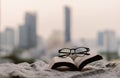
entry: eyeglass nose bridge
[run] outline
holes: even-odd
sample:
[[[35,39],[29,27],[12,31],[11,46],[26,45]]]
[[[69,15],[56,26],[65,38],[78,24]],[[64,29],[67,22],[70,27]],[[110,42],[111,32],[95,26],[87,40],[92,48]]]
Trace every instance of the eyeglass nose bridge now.
[[[71,49],[71,53],[72,55],[75,54],[75,50],[73,49]]]

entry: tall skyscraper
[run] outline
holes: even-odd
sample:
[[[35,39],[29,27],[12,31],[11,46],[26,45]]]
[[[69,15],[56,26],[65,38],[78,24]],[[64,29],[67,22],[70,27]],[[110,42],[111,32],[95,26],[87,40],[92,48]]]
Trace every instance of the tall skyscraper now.
[[[37,24],[36,18],[36,14],[34,13],[26,13],[25,20],[25,25],[27,29],[27,33],[28,37],[27,37],[29,49],[30,48],[37,46],[37,40],[36,27],[36,22]]]
[[[36,18],[36,14],[32,13],[34,14],[30,13],[26,13],[25,20],[25,25],[27,29],[27,37],[28,35],[27,39],[28,37],[27,41],[28,39],[28,44],[29,48],[36,47],[37,45],[37,40],[36,27],[36,21],[37,23]]]
[[[19,40],[19,44],[20,48],[32,48],[37,46],[37,38],[36,25],[37,21],[36,18],[36,14],[34,13],[26,13],[25,18],[25,22],[24,26],[20,26],[19,31],[19,38],[20,36]]]
[[[71,12],[69,7],[65,7],[65,43],[71,42],[71,30],[70,32],[71,28]]]
[[[28,38],[27,33],[26,26],[22,25],[19,27],[19,47],[25,49],[23,48],[28,48],[28,45],[27,36]]]

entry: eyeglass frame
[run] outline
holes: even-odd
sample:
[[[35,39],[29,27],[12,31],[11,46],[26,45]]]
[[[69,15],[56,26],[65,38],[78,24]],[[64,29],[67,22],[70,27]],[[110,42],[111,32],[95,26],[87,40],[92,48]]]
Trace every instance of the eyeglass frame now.
[[[68,48],[63,48],[59,50],[58,51],[59,55],[57,56],[65,58],[66,56],[67,58],[70,54],[74,55],[72,54],[84,54],[84,55],[80,57],[82,57],[86,55],[90,55],[90,53],[87,53],[91,50],[89,48],[85,47],[79,47],[75,48],[70,48],[72,49]],[[67,52],[66,55],[60,55],[60,53],[66,53],[64,52],[62,52],[60,51],[64,49],[69,49],[70,51],[67,55]],[[85,51],[81,51],[83,52],[76,53],[76,50],[80,48],[83,48],[87,50]],[[72,53],[72,50],[74,50],[74,53]]]

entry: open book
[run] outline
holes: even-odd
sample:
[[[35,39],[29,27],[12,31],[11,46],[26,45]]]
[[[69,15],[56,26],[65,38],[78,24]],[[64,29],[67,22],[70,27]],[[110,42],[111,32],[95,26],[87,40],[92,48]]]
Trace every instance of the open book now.
[[[86,55],[82,57],[77,57],[73,60],[71,57],[67,57],[65,58],[59,57],[57,56],[52,59],[49,64],[49,68],[63,71],[66,70],[80,70],[81,71],[84,67],[85,66],[90,63],[103,59],[102,56],[99,55],[94,53],[95,54]]]

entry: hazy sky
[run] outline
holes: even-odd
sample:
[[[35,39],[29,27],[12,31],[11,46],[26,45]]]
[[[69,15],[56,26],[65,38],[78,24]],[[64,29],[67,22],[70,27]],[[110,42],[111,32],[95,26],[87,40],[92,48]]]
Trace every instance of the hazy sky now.
[[[120,0],[1,0],[1,16],[2,16],[0,28],[2,31],[7,27],[11,27],[17,29],[19,25],[25,24],[24,23],[24,17],[26,12],[36,12],[38,17],[37,26],[38,26],[37,28],[38,34],[42,36],[43,38],[47,38],[52,32],[53,30],[57,29],[63,31],[64,31],[64,8],[65,6],[69,6],[71,9],[71,16],[72,20],[71,24],[72,28],[72,37],[75,41],[75,39],[84,38],[95,38],[97,33],[97,31],[108,29],[112,29],[116,31],[117,35],[120,36]]]

